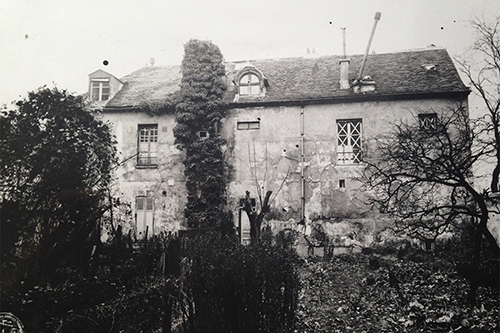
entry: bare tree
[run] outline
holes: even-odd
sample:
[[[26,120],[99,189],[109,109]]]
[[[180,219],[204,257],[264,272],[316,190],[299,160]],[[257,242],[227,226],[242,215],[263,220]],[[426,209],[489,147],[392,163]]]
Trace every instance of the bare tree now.
[[[487,191],[481,191],[475,187],[472,166],[484,156],[491,153],[494,148],[490,145],[476,145],[479,124],[470,124],[467,109],[459,105],[455,108],[438,112],[434,121],[425,123],[417,116],[409,123],[399,122],[393,125],[392,131],[377,139],[377,155],[367,156],[367,166],[362,177],[373,193],[372,202],[391,215],[397,217],[395,224],[396,228],[417,236],[436,237],[441,233],[472,224],[475,230],[473,249],[471,291],[468,299],[473,303],[478,284],[477,278],[483,235],[497,258],[499,253],[499,246],[487,226],[491,213],[499,213],[499,200],[491,197]]]
[[[476,120],[477,140],[479,145],[489,146],[488,154],[483,157],[489,157],[489,161],[493,161],[493,170],[491,176],[490,189],[492,193],[498,193],[500,190],[500,16],[490,22],[483,19],[475,18],[470,22],[476,34],[475,41],[468,51],[458,59],[456,59],[462,72],[468,80],[473,90],[484,103],[486,110],[485,115]]]
[[[470,82],[471,86],[486,106],[486,114],[478,119],[469,119],[468,109],[462,105],[448,110],[439,110],[434,121],[424,121],[416,115],[411,123],[395,123],[391,132],[377,139],[377,154],[367,158],[367,167],[363,176],[365,182],[373,193],[372,200],[388,213],[397,217],[396,228],[417,236],[435,237],[444,232],[461,226],[472,225],[475,230],[471,247],[472,253],[470,272],[471,287],[468,300],[473,305],[479,281],[479,264],[485,238],[496,259],[499,255],[499,246],[488,228],[488,223],[493,213],[500,214],[499,180],[500,172],[500,45],[499,29],[500,18],[490,22],[476,18],[471,23],[477,35],[475,42],[468,52],[458,61],[460,68]],[[474,182],[473,168],[479,163],[486,163],[492,164],[490,188],[484,189]],[[423,110],[428,114],[434,110]]]
[[[261,226],[265,216],[269,211],[272,203],[281,191],[290,173],[291,168],[289,167],[284,176],[279,186],[274,195],[272,190],[266,189],[268,182],[273,182],[272,171],[270,171],[267,145],[265,146],[264,161],[264,171],[261,179],[259,179],[257,164],[258,164],[255,149],[255,143],[252,148],[249,142],[248,148],[249,162],[248,167],[250,171],[253,185],[258,197],[258,202],[253,202],[250,191],[247,190],[243,202],[243,209],[246,213],[249,219],[250,225],[250,234],[251,242],[255,242],[260,240],[261,230]],[[275,167],[271,167],[273,170],[277,168],[277,163]]]

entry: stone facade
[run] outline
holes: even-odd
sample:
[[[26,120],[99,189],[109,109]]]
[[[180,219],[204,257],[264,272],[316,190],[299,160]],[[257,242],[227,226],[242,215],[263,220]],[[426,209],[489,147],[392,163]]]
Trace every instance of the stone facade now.
[[[379,230],[373,224],[376,219],[366,217],[379,214],[375,208],[367,205],[358,178],[363,168],[363,153],[376,153],[375,138],[388,130],[391,123],[418,121],[419,113],[438,114],[458,105],[467,106],[468,88],[464,86],[449,55],[441,48],[370,56],[365,73],[371,75],[361,82],[345,79],[354,77],[361,61],[361,56],[353,56],[348,60],[333,56],[310,59],[304,58],[277,59],[226,63],[228,89],[225,97],[228,104],[227,117],[221,121],[221,133],[227,140],[227,158],[233,169],[228,189],[229,201],[237,225],[245,225],[245,217],[238,204],[248,190],[253,198],[258,198],[258,192],[273,191],[270,219],[295,226],[302,221],[310,226],[312,220],[339,221],[343,219],[357,219],[371,225],[368,229]],[[160,105],[177,90],[181,75],[178,66],[164,67],[147,67],[122,78],[123,88],[114,94],[97,115],[110,124],[118,142],[118,150],[123,161],[116,174],[117,193],[130,208],[126,219],[139,236],[146,232],[176,231],[183,227],[183,211],[186,199],[181,151],[175,147],[173,132],[175,116],[172,110],[159,113],[144,112],[144,105]],[[369,90],[359,88],[363,84],[370,86]]]
[[[142,113],[123,110],[116,112],[106,112],[96,115],[109,124],[117,141],[117,149],[121,163],[116,172],[116,193],[121,199],[122,203],[130,207],[130,213],[125,215],[126,225],[133,228],[138,235],[144,233],[147,225],[149,235],[153,229],[155,233],[164,232],[174,232],[180,229],[187,194],[185,189],[183,169],[183,154],[176,147],[172,130],[175,125],[175,118],[173,114],[169,114],[161,116],[154,116]],[[139,162],[138,148],[140,139],[138,132],[142,126],[156,125],[158,131],[157,140],[157,160],[147,164]],[[140,200],[144,200],[143,209],[138,210]],[[148,201],[153,206],[147,207]]]
[[[302,219],[311,220],[322,218],[342,218],[359,216],[371,210],[358,189],[361,185],[357,179],[363,169],[363,163],[343,163],[339,160],[338,129],[338,122],[345,120],[359,120],[361,127],[361,148],[369,153],[376,148],[374,139],[396,121],[412,122],[422,110],[444,110],[457,107],[459,100],[452,98],[382,101],[318,104],[295,106],[253,107],[231,109],[223,124],[223,135],[228,139],[230,162],[235,168],[229,191],[235,203],[249,190],[257,198],[256,180],[261,189],[271,190],[277,195],[274,202],[274,207],[284,219],[294,218],[297,222]],[[259,122],[259,129],[238,129],[238,124],[254,121]]]

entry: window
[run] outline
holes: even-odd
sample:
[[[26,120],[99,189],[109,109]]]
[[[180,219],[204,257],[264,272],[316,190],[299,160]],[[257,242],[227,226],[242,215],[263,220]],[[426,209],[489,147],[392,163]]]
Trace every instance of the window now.
[[[109,99],[110,95],[110,90],[109,79],[92,79],[91,82],[91,97],[93,101],[105,101]]]
[[[238,121],[237,124],[237,129],[240,130],[256,130],[260,129],[260,121]]]
[[[345,188],[345,179],[339,179],[339,188]]]
[[[155,125],[139,125],[138,150],[138,165],[145,166],[157,166],[157,157],[158,135],[158,127],[155,123]]]
[[[419,118],[420,128],[427,130],[436,130],[437,128],[437,114],[435,113],[430,113],[426,114],[419,114],[418,117]]]
[[[252,73],[249,73],[244,75],[240,78],[239,85],[239,94],[242,96],[253,96],[257,95],[257,97],[260,93],[260,81],[257,75],[256,75]]]
[[[197,135],[200,139],[205,139],[209,138],[209,133],[207,131],[201,130],[203,131],[199,131],[198,130]]]
[[[142,238],[145,237],[149,237],[153,235],[153,229],[154,225],[153,223],[154,203],[154,197],[149,195],[145,196],[136,196],[136,219],[137,235]]]
[[[337,160],[338,164],[359,164],[362,160],[362,119],[357,119],[353,120],[337,120],[337,136],[338,140],[337,153]]]

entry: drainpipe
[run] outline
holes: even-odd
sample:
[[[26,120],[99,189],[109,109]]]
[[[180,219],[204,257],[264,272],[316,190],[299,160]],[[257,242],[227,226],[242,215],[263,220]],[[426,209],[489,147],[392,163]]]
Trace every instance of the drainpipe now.
[[[304,169],[305,165],[304,144],[304,135],[305,137],[304,128],[304,108],[305,107],[301,106],[300,118],[301,134],[301,213],[302,215],[301,220],[305,222],[305,182]]]

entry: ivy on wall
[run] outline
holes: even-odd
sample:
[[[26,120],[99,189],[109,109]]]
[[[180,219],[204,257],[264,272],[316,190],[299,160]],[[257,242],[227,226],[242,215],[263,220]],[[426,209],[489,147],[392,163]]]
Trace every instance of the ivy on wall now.
[[[175,111],[177,124],[174,130],[175,141],[179,148],[185,151],[185,157],[184,162],[188,199],[185,211],[188,227],[197,228],[208,228],[219,227],[226,215],[226,165],[223,147],[227,143],[218,133],[218,123],[225,115],[225,105],[223,98],[226,87],[224,80],[225,72],[222,53],[218,47],[209,41],[191,40],[185,46],[185,51],[181,69],[182,73],[181,85]]]

